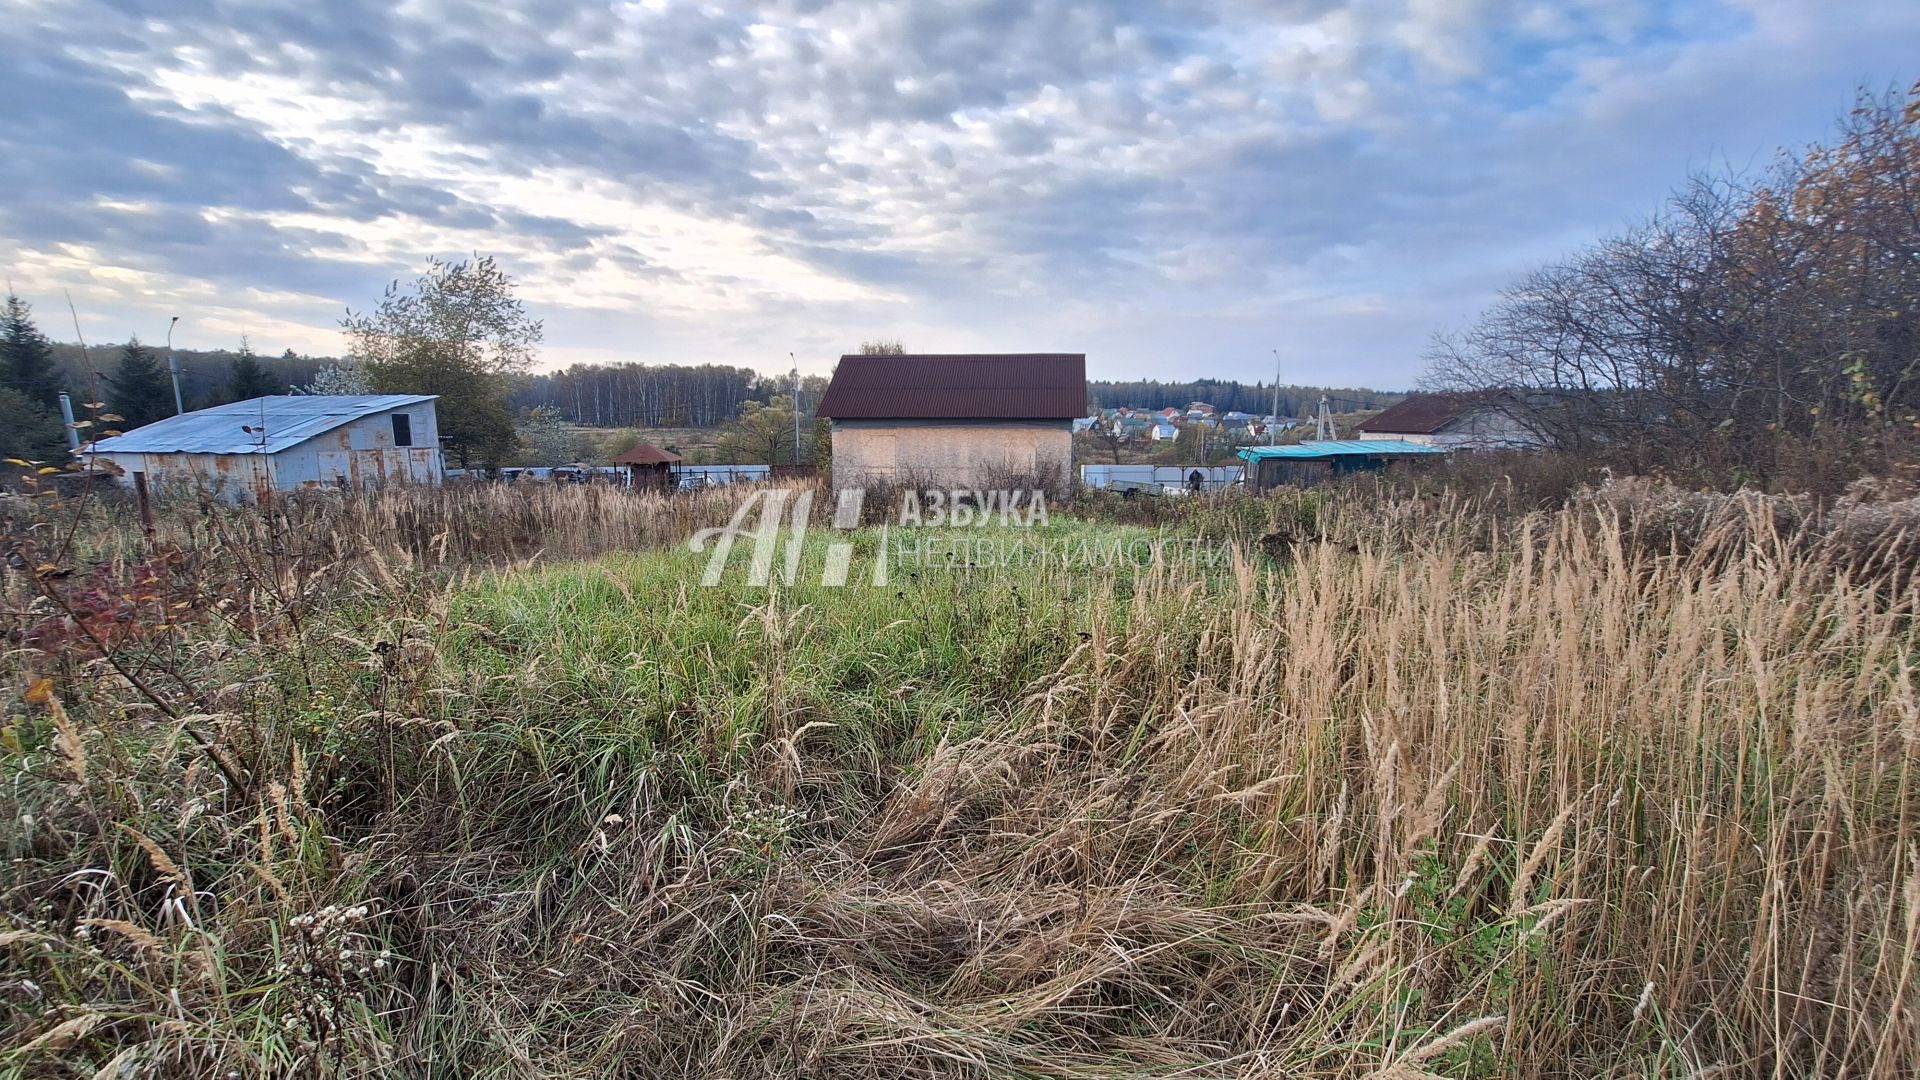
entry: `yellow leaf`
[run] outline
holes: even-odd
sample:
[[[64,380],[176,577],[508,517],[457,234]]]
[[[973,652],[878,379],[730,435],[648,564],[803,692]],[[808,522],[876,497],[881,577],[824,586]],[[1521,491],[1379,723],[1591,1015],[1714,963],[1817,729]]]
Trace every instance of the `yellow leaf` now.
[[[97,417],[100,421],[107,422],[123,422],[125,418],[119,415],[110,413],[104,413]]]
[[[6,463],[24,467],[32,467],[35,463],[25,460],[17,458],[6,458]]]
[[[47,563],[43,563],[35,567],[35,572],[41,574],[51,573],[59,569],[55,564]]]
[[[39,706],[47,704],[52,698],[54,687],[53,681],[49,678],[41,678],[35,682],[25,694],[25,699],[28,704]]]
[[[82,404],[84,408],[96,410],[105,408],[105,402],[96,401]]]
[[[38,470],[39,475],[55,475],[57,474],[62,470],[52,467],[43,467]]]
[[[72,428],[79,429],[88,428],[92,426],[92,421],[84,420],[79,420],[70,425]]]

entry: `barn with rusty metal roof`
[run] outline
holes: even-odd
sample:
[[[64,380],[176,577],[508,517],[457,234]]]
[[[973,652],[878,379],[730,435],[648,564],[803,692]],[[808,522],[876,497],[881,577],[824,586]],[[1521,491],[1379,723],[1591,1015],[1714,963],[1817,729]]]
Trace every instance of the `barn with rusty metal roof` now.
[[[127,487],[202,494],[224,501],[250,500],[304,487],[365,487],[405,483],[438,485],[446,473],[437,431],[436,395],[282,395],[256,398],[174,416],[82,447],[78,455],[91,467],[114,472]]]
[[[833,471],[836,488],[894,486],[931,489],[1023,488],[1062,489],[1071,475],[1072,420],[1089,413],[1084,353],[1022,353],[1010,354],[843,355],[817,411],[832,421]]]

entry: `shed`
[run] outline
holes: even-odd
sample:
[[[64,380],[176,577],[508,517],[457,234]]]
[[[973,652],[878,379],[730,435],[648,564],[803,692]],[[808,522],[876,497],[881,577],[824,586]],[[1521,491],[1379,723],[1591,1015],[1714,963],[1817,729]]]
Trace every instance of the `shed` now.
[[[1281,446],[1246,447],[1237,456],[1248,462],[1249,480],[1256,489],[1267,489],[1284,484],[1309,485],[1356,473],[1381,471],[1394,461],[1444,456],[1446,449],[1390,440],[1339,440],[1301,443]]]
[[[248,500],[305,487],[367,487],[404,483],[439,485],[445,478],[434,395],[285,395],[256,398],[179,415],[80,448],[79,455],[92,465],[110,467],[125,486],[147,485],[151,490],[200,491],[227,502]]]
[[[1072,422],[1088,409],[1084,354],[939,354],[842,357],[817,411],[832,421],[833,477],[836,488],[894,485],[950,489],[1036,487],[1062,491],[1071,475]]]
[[[631,487],[670,489],[675,485],[671,467],[682,462],[682,456],[649,444],[642,443],[613,459],[613,464],[627,467]]]

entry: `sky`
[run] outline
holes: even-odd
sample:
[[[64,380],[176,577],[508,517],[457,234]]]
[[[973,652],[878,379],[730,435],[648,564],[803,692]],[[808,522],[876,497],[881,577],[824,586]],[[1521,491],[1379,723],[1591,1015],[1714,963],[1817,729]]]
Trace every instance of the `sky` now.
[[[471,6],[428,0],[182,0],[176,3],[0,1],[0,267],[54,338],[73,339],[69,292],[89,343],[161,339],[177,314],[176,345],[339,354],[341,315],[374,305],[388,282],[417,276],[429,256],[494,255],[544,328],[543,369],[579,362],[724,363],[822,374],[866,338],[898,339],[918,352],[1085,352],[1094,378],[1224,378],[1400,388],[1415,383],[1431,335],[1464,327],[1518,274],[1645,216],[1693,170],[1762,169],[1781,151],[1824,137],[1860,88],[1903,89],[1920,75],[1920,4],[1910,0],[1255,0],[684,3],[662,0],[610,7],[510,0]]]

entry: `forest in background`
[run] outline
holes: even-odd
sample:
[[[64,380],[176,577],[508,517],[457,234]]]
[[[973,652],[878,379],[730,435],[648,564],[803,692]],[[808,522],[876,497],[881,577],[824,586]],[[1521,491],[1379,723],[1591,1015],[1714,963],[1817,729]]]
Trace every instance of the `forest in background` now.
[[[240,348],[203,350],[176,347],[173,351],[182,368],[182,395],[190,409],[226,402],[235,362],[243,356]],[[88,358],[102,382],[108,382],[123,348],[122,342],[88,345],[84,355],[80,345],[68,342],[53,342],[50,349],[62,388],[77,395],[86,392],[88,385]],[[275,392],[284,393],[288,387],[302,386],[311,381],[321,368],[341,361],[331,357],[300,356],[289,349],[277,355],[252,355],[271,381]],[[167,354],[165,345],[145,343],[164,367]]]
[[[545,405],[555,408],[566,422],[591,427],[716,427],[738,419],[746,401],[766,403],[792,394],[790,377],[765,374],[742,365],[634,363],[578,365],[525,376],[508,397],[515,414],[523,415]],[[1089,380],[1090,408],[1132,407],[1156,409],[1202,401],[1221,409],[1267,415],[1274,401],[1272,384],[1220,379],[1202,379],[1180,382],[1152,380]],[[182,393],[190,409],[224,402],[233,364],[241,356],[239,349],[174,349],[182,370]],[[1365,388],[1288,385],[1281,386],[1281,413],[1288,416],[1311,416],[1322,393],[1328,395],[1336,411],[1380,410],[1405,395]],[[279,389],[305,387],[322,368],[346,363],[340,357],[302,355],[290,350],[253,356]],[[62,385],[79,394],[87,385],[87,366],[78,344],[56,341],[51,347]],[[114,343],[88,346],[93,369],[108,382],[122,345]],[[801,411],[809,416],[828,382],[826,376],[810,375],[801,378]],[[166,348],[149,344],[164,366]]]
[[[1102,409],[1126,407],[1158,409],[1204,402],[1221,411],[1242,411],[1259,417],[1273,413],[1275,397],[1273,384],[1214,379],[1200,379],[1187,382],[1161,382],[1157,380],[1090,380],[1089,393],[1095,406]],[[1357,412],[1383,409],[1407,396],[1403,393],[1377,391],[1368,388],[1311,386],[1284,384],[1279,387],[1279,416],[1302,417],[1313,415],[1323,394],[1336,412]]]

